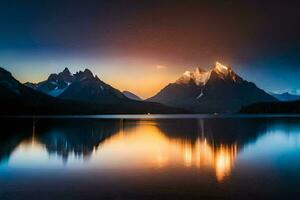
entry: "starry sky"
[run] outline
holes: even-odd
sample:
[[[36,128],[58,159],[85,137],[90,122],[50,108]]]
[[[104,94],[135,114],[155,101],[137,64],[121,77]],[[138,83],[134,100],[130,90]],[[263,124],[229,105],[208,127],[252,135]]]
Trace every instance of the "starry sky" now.
[[[279,92],[289,91],[293,93],[300,93],[300,4],[295,1],[260,1],[250,0],[238,1],[154,0],[100,0],[96,1],[88,0],[83,1],[65,0],[0,0],[0,65],[11,72],[21,82],[29,81],[34,82],[45,80],[50,73],[62,71],[66,66],[73,72],[89,68],[104,81],[121,90],[129,90],[144,98],[152,96],[168,83],[173,82],[186,70],[191,70],[196,67],[208,68],[218,61],[233,68],[240,75],[245,79],[255,82],[258,86],[268,91]]]

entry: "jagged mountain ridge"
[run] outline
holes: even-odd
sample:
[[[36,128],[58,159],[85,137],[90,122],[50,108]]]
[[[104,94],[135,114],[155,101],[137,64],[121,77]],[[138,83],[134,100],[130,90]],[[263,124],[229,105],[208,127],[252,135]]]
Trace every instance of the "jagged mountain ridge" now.
[[[92,101],[81,101],[72,99],[56,98],[33,89],[22,84],[13,77],[11,73],[0,67],[0,115],[53,115],[68,114],[72,115],[74,114],[78,115],[85,114],[83,115],[104,114],[134,114],[157,113],[175,113],[186,112],[184,110],[168,107],[157,103],[141,102],[135,101],[128,99],[121,93],[121,95],[127,100],[120,102],[113,101],[105,102],[101,101],[96,103]],[[81,81],[85,81],[85,76],[82,74],[76,77],[80,79],[72,82]],[[98,83],[100,81],[94,76],[94,81]],[[89,85],[89,81],[85,83]],[[106,86],[110,89],[110,86]]]
[[[130,100],[118,90],[107,84],[99,79],[97,75],[94,76],[90,70],[86,69],[84,71],[80,71],[74,74],[74,79],[72,83],[58,96],[59,98],[76,100],[83,101],[98,103],[116,103],[127,102]]]
[[[25,86],[18,81],[13,77],[11,73],[0,67],[0,92],[1,102],[9,101],[10,100],[14,99],[16,102],[23,101],[34,103],[39,103],[37,102],[42,101],[46,102],[54,100],[54,98],[50,97],[49,96],[36,91],[31,88]]]
[[[11,73],[0,67],[0,114],[11,114],[13,115],[17,113],[19,114],[36,113],[40,109],[43,113],[43,107],[47,106],[54,105],[58,103],[56,99],[52,97],[45,94],[39,92],[29,87],[25,86],[18,81],[13,77]]]
[[[25,85],[44,93],[58,98],[89,102],[98,103],[116,103],[125,102],[130,100],[118,90],[107,84],[99,79],[97,75],[94,76],[92,72],[88,69],[71,74],[71,73],[67,67],[63,71],[57,74],[51,74],[47,80],[41,82],[36,84],[30,83],[25,83]]]
[[[270,92],[270,94],[276,98],[281,101],[293,101],[300,100],[300,95],[298,95],[290,94],[289,92],[281,93],[282,94],[278,93],[274,93]]]
[[[224,113],[237,112],[242,106],[258,102],[273,101],[277,101],[276,99],[261,89],[258,88],[254,83],[246,81],[239,76],[229,67],[225,66],[218,62],[216,62],[215,66],[208,71],[198,68],[194,72],[187,71],[177,80],[173,83],[169,84],[154,96],[146,100],[149,101],[162,103],[162,104],[184,108],[196,113]]]
[[[65,68],[63,71],[57,74],[54,73],[49,75],[48,79],[39,83],[33,83],[29,82],[25,83],[25,85],[39,91],[54,97],[58,96],[73,82],[74,78],[74,77],[71,73],[68,68]]]

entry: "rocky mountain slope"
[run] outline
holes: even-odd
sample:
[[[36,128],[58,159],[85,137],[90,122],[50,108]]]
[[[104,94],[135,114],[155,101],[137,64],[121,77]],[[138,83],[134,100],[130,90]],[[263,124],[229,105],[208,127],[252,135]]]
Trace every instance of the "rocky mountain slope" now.
[[[230,113],[239,111],[241,107],[247,105],[258,102],[267,102],[278,101],[275,98],[256,86],[254,83],[246,81],[235,73],[232,68],[225,66],[218,62],[209,70],[204,70],[198,67],[194,72],[187,71],[175,82],[169,84],[154,96],[146,100],[146,101],[157,102],[167,105],[178,107],[190,110],[191,112],[200,113]]]

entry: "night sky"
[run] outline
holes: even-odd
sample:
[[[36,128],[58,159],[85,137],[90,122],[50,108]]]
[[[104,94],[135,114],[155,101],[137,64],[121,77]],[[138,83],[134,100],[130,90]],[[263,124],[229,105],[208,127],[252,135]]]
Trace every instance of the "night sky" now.
[[[49,73],[62,71],[64,67],[68,67],[73,72],[89,68],[105,81],[121,90],[130,90],[145,98],[151,96],[168,83],[174,81],[186,70],[191,70],[196,67],[211,67],[216,60],[231,67],[245,79],[253,81],[260,87],[268,91],[300,93],[300,4],[295,1],[207,1],[145,0],[103,1],[75,0],[71,1],[53,0],[46,1],[0,0],[0,65],[13,73],[22,82],[31,81],[36,82],[46,79]]]

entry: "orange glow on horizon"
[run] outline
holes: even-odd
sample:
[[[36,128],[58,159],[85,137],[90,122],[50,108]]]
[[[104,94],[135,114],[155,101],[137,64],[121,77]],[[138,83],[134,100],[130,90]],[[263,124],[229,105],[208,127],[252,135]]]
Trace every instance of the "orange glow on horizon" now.
[[[109,74],[105,76],[99,78],[121,91],[127,90],[137,95],[143,99],[149,98],[153,96],[170,83],[174,82],[179,76],[176,72],[169,72],[167,68],[162,68],[166,66],[160,66],[158,70],[156,65],[146,67],[142,67],[135,71],[135,69],[129,69],[127,73],[117,73],[113,75]]]

